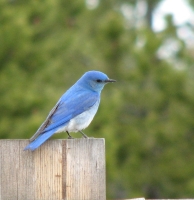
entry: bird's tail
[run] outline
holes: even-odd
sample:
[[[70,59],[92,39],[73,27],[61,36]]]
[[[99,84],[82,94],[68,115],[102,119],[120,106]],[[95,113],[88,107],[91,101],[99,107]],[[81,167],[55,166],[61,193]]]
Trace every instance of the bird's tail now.
[[[38,136],[37,138],[24,148],[24,150],[29,150],[33,151],[40,146],[47,140],[55,133],[55,130],[51,130]]]

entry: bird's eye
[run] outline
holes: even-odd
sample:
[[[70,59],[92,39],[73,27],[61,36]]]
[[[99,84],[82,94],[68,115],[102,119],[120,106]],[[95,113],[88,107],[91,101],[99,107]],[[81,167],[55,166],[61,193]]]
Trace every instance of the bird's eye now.
[[[103,81],[99,79],[95,80],[99,83]]]

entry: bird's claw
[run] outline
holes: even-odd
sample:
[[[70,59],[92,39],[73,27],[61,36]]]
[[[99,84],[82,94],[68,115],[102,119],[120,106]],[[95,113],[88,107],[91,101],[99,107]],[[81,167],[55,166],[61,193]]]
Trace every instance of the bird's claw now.
[[[75,139],[71,136],[69,136],[68,139]]]

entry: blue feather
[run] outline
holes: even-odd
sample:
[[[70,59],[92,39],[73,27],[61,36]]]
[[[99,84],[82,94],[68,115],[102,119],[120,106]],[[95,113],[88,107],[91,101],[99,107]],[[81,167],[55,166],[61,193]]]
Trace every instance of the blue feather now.
[[[55,130],[51,130],[47,132],[47,133],[39,135],[40,136],[28,145],[26,146],[24,150],[29,150],[33,151],[41,145],[52,136],[55,132]]]
[[[37,131],[30,140],[31,143],[23,150],[34,150],[44,143],[47,140],[56,132],[66,131],[70,132],[74,132],[81,131],[89,125],[97,111],[100,101],[100,97],[101,91],[106,83],[111,82],[116,82],[113,80],[108,78],[106,74],[96,71],[91,71],[86,73],[69,89],[62,96],[54,107],[51,111],[46,119]]]

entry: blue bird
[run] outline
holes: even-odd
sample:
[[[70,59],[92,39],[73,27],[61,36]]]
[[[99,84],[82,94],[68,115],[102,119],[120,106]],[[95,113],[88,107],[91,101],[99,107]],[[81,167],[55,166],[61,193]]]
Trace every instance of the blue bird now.
[[[24,150],[34,150],[44,143],[47,140],[55,133],[63,132],[63,131],[67,133],[69,137],[68,138],[72,138],[69,132],[78,132],[78,131],[82,134],[84,138],[89,138],[81,131],[84,129],[90,124],[94,117],[98,109],[100,101],[100,95],[103,88],[105,84],[111,82],[116,82],[112,79],[109,79],[107,75],[99,71],[89,71],[84,74],[74,85],[65,92],[54,107],[50,112],[46,119],[37,131],[30,140],[30,144],[26,146]]]

